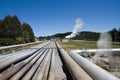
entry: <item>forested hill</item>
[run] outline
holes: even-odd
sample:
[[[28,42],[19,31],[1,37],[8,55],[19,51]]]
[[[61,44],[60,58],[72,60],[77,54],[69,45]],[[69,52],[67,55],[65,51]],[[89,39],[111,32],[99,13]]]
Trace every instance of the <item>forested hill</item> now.
[[[76,37],[70,39],[83,40],[94,41],[98,40],[100,33],[93,32],[87,31],[83,31],[82,32],[78,32],[78,34],[76,36]],[[55,39],[53,38],[64,39],[65,37],[65,36],[69,35],[73,32],[68,32],[64,33],[59,33],[49,36],[43,36],[39,37],[40,40],[47,39]]]
[[[35,40],[33,31],[30,25],[26,23],[24,23],[22,24],[18,18],[17,16],[11,16],[10,15],[6,16],[3,20],[0,20],[0,46],[10,45],[23,43],[34,42]]]
[[[94,41],[97,41],[99,39],[100,35],[100,33],[98,32],[84,31],[80,32],[77,33],[79,34],[75,37],[71,39],[80,40]],[[120,42],[120,27],[119,29],[113,28],[112,30],[108,31],[111,35],[113,43],[114,42]],[[66,32],[68,33],[58,33],[54,35],[49,36],[45,36],[39,37],[40,40],[47,39],[52,39],[57,38],[61,39],[66,38],[64,37],[71,34],[71,32]]]

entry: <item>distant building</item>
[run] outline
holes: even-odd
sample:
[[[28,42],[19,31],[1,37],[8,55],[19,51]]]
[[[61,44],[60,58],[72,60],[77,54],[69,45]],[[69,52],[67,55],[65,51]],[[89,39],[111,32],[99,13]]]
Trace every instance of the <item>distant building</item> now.
[[[61,41],[64,42],[68,42],[68,39],[65,38]]]
[[[37,38],[35,38],[36,43],[38,41],[40,40]]]

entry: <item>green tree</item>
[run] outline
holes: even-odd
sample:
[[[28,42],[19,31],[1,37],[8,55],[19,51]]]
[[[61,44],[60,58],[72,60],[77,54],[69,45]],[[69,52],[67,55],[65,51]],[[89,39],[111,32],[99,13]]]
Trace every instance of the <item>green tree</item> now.
[[[23,33],[25,42],[34,42],[35,40],[34,34],[32,29],[30,25],[26,23],[23,23]]]
[[[18,37],[22,37],[23,33],[22,35],[22,27],[21,23],[17,17],[18,16],[13,16],[12,18],[9,14],[8,17],[7,15],[3,21],[3,26],[5,30],[2,32],[4,33],[4,37],[15,39]]]
[[[109,31],[112,37],[112,41],[117,42],[119,42],[119,38],[120,34],[119,36],[119,30],[118,30],[116,28],[112,29],[111,31]]]
[[[7,45],[18,44],[26,42],[31,42],[35,41],[34,36],[34,34],[30,25],[26,23],[25,23],[22,25],[20,21],[16,15],[15,16],[11,16],[10,15],[6,16],[3,20],[0,20],[0,46],[3,45]]]

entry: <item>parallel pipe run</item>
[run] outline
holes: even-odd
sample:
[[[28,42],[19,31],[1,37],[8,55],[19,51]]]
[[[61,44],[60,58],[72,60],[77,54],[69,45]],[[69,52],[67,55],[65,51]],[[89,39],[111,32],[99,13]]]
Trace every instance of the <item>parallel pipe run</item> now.
[[[25,64],[27,65],[18,72],[11,78],[9,79],[12,80],[19,80],[21,77],[22,76],[30,69],[33,64],[34,66],[34,64],[41,55],[43,53],[39,53],[38,55],[27,64]]]
[[[0,74],[2,75],[4,76],[1,76],[3,80],[7,80],[18,71],[22,68],[34,58],[39,54],[37,53],[36,53],[27,59],[20,62],[13,66],[9,68]],[[25,80],[30,80],[28,79],[27,79]]]
[[[82,69],[84,69],[84,71],[85,71],[95,80],[120,80],[120,79],[114,76],[108,72],[98,66],[84,58],[78,54],[72,51],[69,55],[75,60]]]
[[[27,43],[23,44],[13,45],[0,47],[0,50],[3,50],[13,48],[20,47],[28,45],[37,44],[41,42],[39,41],[37,42]]]
[[[30,49],[27,51],[21,51],[17,53],[19,54],[13,54],[5,56],[0,58],[0,80],[37,80],[119,80],[119,79],[102,69],[95,65],[96,64],[91,63],[87,60],[81,56],[80,56],[74,52],[70,53],[71,57],[69,56],[67,52],[65,52],[63,48],[58,44],[56,45],[54,41],[48,41],[41,45],[35,46],[34,48]],[[10,66],[11,64],[15,64],[14,65]],[[3,62],[4,60],[4,64]]]
[[[48,51],[47,49],[37,61],[34,65],[33,67],[32,65],[32,67],[26,74],[22,79],[23,80],[30,80],[34,74],[41,63],[43,59]]]
[[[38,51],[45,46],[46,46],[50,43],[48,42],[44,43],[46,42],[43,43],[40,45],[33,48],[40,47],[37,49],[35,49],[27,51],[22,51],[18,54],[13,55],[15,54],[8,56],[7,56],[3,58],[0,59],[0,72],[1,72],[5,69],[9,67],[10,65],[15,64],[18,62],[20,62],[20,61],[25,59],[29,57]],[[4,63],[3,64],[3,62],[4,62]]]
[[[62,57],[71,75],[73,79],[74,80],[94,80],[88,75],[87,74],[87,73],[83,71],[83,69],[82,68],[77,65],[79,64],[76,64],[74,60],[63,50],[65,49],[59,49],[60,48],[62,47],[58,44],[56,45],[58,45],[58,49],[60,50],[61,57]]]
[[[34,46],[35,47],[29,48],[29,49],[20,50],[20,51],[14,52],[14,53],[6,54],[6,55],[2,55],[0,56],[0,64],[1,64],[1,62],[5,62],[6,60],[9,60],[10,58],[15,58],[15,57],[21,56],[22,54],[27,54],[28,52],[36,51],[36,50],[43,49],[44,46],[48,45],[49,42],[45,42],[41,44],[40,45]],[[5,61],[4,60],[5,60]]]
[[[28,54],[23,54],[19,56],[17,56],[8,60],[9,61],[5,61],[5,62],[0,64],[0,71],[4,70],[5,69],[12,64],[16,64],[15,63],[20,61],[32,55],[38,51],[39,50],[35,50],[33,51],[26,53]]]
[[[31,63],[32,59],[33,60],[35,60],[35,61],[36,63],[37,58],[36,60],[34,59],[36,58],[36,56],[42,55],[40,54],[48,51],[45,49],[44,49],[46,47],[49,45],[49,42],[45,42],[47,43],[43,43],[37,46],[34,47],[36,48],[37,47],[41,49],[35,49],[27,51],[21,50],[23,51],[19,51],[22,52],[17,54],[12,54],[8,56],[4,57],[6,58],[1,58],[0,61],[0,80],[7,80],[11,77],[16,74],[26,66],[27,66],[28,63],[30,63],[30,65],[28,67],[32,66]],[[24,73],[26,70],[23,70]],[[20,76],[21,78],[24,76]],[[42,48],[43,47],[45,47],[43,49]],[[33,63],[34,65],[34,62]],[[12,64],[14,65],[11,65]]]
[[[54,69],[55,65],[55,51],[54,49],[52,55],[51,53],[51,58],[50,62],[51,62],[49,70],[49,74],[47,75],[49,75],[48,80],[55,80],[55,67]],[[55,45],[52,46],[55,47]]]

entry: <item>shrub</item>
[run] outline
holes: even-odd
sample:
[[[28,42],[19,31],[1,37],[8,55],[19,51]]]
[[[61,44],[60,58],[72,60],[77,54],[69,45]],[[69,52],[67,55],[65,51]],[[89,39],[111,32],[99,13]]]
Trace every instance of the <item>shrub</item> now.
[[[3,46],[12,45],[16,44],[16,41],[14,39],[4,38],[0,38],[0,46]]]

